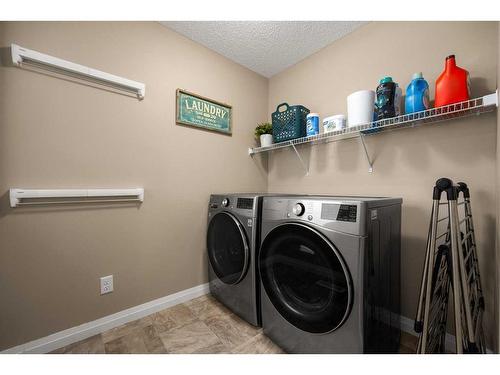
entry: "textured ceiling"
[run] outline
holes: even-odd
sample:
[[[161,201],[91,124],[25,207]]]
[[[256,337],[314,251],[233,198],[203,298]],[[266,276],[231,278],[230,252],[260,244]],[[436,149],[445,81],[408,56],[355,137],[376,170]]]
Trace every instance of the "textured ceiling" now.
[[[162,21],[161,24],[211,49],[236,62],[266,77],[270,77],[295,64],[310,55],[361,26],[365,22],[337,21],[283,21],[279,22],[257,21]]]

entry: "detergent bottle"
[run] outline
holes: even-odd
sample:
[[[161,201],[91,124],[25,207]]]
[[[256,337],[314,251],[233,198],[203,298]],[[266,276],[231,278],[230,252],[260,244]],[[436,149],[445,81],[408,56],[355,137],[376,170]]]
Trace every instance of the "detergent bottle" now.
[[[413,74],[411,83],[408,86],[406,91],[405,106],[405,113],[408,114],[416,112],[423,111],[429,108],[429,86],[426,80],[423,78],[423,74],[421,72]]]
[[[401,115],[401,105],[402,91],[398,84],[391,79],[393,78],[388,76],[381,79],[379,85],[376,90],[376,109],[378,116],[378,120],[381,120]]]
[[[436,81],[435,103],[435,107],[445,106],[446,105],[469,100],[470,98],[470,83],[468,71],[457,66],[455,59],[455,55],[451,55],[446,58],[445,69]]]

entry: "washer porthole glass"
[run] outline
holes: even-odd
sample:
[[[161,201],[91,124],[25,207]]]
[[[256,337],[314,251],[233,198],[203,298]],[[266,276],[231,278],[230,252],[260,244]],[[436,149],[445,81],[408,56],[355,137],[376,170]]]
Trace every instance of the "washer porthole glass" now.
[[[228,213],[222,212],[213,216],[208,226],[207,235],[207,248],[209,261],[213,270],[219,279],[227,284],[234,284],[239,282],[243,277],[248,267],[249,254],[249,250],[245,234],[241,227],[241,225],[234,216]]]
[[[259,265],[263,285],[267,295],[278,312],[289,322],[303,331],[314,333],[325,333],[330,332],[340,327],[349,315],[352,303],[352,286],[351,278],[342,258],[333,245],[317,232],[305,225],[293,224],[286,224],[274,229],[266,238],[261,249]]]

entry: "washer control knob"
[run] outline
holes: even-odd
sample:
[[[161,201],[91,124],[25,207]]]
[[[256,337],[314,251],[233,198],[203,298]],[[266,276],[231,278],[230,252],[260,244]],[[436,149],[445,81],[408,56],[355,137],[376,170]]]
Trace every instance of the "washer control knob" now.
[[[229,202],[230,203],[228,198],[224,198],[221,203],[222,206],[225,207],[229,206]]]
[[[293,207],[292,211],[296,216],[300,216],[304,214],[305,208],[303,204],[302,203],[298,203]]]

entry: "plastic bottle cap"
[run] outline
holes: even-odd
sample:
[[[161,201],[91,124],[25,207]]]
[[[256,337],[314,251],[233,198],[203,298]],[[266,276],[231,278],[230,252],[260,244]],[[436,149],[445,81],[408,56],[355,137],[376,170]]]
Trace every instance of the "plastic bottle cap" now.
[[[423,77],[423,76],[422,72],[417,72],[419,73],[414,73],[412,77],[412,79],[422,79]]]
[[[317,113],[310,113],[308,114],[307,114],[306,118],[311,117],[319,117],[319,114]]]
[[[393,77],[387,76],[383,78],[380,81],[381,84],[391,82],[393,81],[392,78]]]
[[[455,56],[456,55],[450,55],[446,57],[446,60],[451,59],[453,58],[454,60]]]

